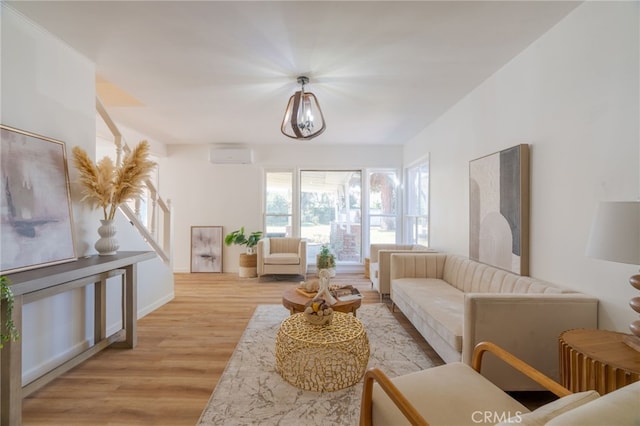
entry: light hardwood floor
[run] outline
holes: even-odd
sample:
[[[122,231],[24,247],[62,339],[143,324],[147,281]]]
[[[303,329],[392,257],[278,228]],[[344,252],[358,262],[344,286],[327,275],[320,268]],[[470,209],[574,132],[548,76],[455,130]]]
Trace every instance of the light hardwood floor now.
[[[280,304],[283,289],[291,283],[279,282],[260,282],[256,279],[238,278],[236,274],[175,274],[175,299],[138,321],[138,346],[132,350],[106,349],[23,400],[23,425],[194,425],[221,375],[257,304]],[[365,295],[364,303],[379,303],[378,295],[362,275],[339,275],[340,280],[346,279],[351,282]],[[398,310],[393,314],[424,350],[427,355],[437,363],[443,362]]]

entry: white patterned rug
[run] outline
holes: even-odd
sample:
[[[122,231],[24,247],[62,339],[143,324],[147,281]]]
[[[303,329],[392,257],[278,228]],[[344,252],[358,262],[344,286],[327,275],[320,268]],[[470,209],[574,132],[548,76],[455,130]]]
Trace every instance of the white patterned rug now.
[[[280,324],[290,313],[280,305],[258,305],[248,325],[199,420],[198,425],[297,425],[358,425],[362,382],[349,388],[333,392],[315,392],[298,389],[284,380],[275,370],[275,338]],[[397,321],[384,304],[363,304],[357,313],[367,332],[370,344],[371,352],[368,368],[377,367],[392,377],[432,367],[436,364],[430,360]]]

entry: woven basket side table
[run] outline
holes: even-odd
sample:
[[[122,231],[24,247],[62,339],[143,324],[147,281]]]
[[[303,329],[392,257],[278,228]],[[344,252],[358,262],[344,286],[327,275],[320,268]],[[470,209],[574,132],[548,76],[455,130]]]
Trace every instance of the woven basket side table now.
[[[301,313],[292,315],[283,321],[276,337],[275,351],[276,355],[276,371],[289,383],[302,389],[313,391],[336,391],[356,384],[363,377],[368,363],[370,351],[367,334],[361,322],[352,315],[335,311],[331,325],[318,326],[308,323]]]

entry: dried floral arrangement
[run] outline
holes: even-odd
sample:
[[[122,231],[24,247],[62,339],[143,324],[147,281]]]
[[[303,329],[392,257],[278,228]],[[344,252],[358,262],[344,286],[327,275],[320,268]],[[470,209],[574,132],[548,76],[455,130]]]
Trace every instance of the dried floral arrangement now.
[[[80,183],[83,187],[84,199],[93,207],[98,207],[102,208],[105,220],[113,220],[119,204],[142,197],[145,181],[150,178],[150,174],[156,164],[148,159],[150,146],[147,141],[141,141],[132,151],[126,154],[120,166],[115,166],[110,157],[104,157],[95,165],[83,149],[77,146],[73,148],[74,164],[80,173]]]

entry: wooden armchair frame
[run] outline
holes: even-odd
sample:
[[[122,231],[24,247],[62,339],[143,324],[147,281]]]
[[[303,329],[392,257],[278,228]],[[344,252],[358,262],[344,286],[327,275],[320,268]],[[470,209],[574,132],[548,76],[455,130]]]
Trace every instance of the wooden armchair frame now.
[[[362,397],[361,401],[360,426],[372,426],[372,420],[373,386],[376,381],[391,400],[399,409],[412,425],[419,426],[428,426],[427,421],[393,383],[388,376],[379,369],[373,368],[365,372]],[[479,342],[474,349],[471,366],[476,372],[481,373],[482,357],[488,351],[559,397],[570,395],[572,392],[531,366],[495,344],[488,342]]]

